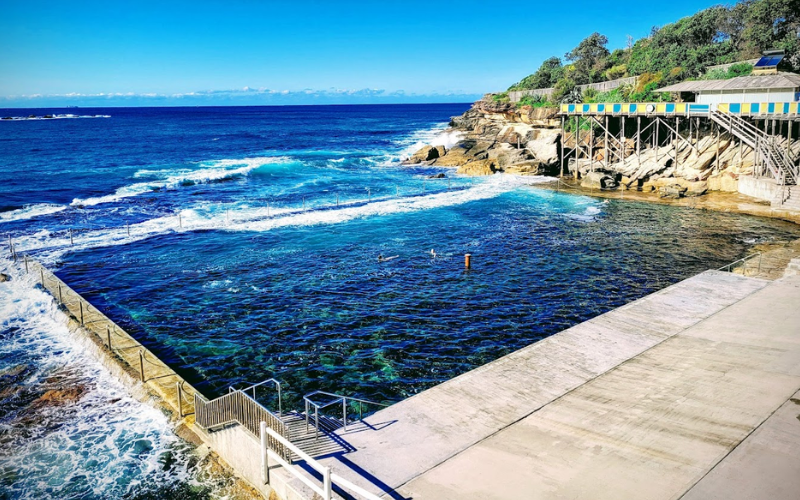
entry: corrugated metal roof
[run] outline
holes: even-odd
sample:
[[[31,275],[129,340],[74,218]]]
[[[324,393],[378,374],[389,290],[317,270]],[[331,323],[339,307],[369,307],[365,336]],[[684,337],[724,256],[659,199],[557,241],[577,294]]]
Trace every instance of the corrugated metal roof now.
[[[660,92],[696,92],[710,90],[734,90],[788,88],[796,88],[800,87],[800,75],[789,73],[780,73],[776,75],[746,76],[723,80],[711,80],[689,81],[661,88],[656,91]]]

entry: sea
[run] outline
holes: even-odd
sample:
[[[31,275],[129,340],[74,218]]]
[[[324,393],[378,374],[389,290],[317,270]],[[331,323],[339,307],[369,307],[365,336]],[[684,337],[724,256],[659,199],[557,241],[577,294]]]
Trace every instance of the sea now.
[[[754,245],[800,238],[797,225],[771,219],[624,200],[604,200],[543,188],[552,179],[536,176],[463,177],[448,168],[400,163],[425,143],[450,147],[463,137],[448,128],[449,118],[464,112],[470,104],[60,109],[0,109],[0,149],[0,270],[12,279],[0,285],[0,499],[230,498],[232,482],[210,471],[173,429],[166,415],[120,383],[66,327],[66,317],[10,256],[10,248],[39,260],[209,397],[272,377],[282,382],[285,409],[300,411],[304,394],[320,390],[391,404],[571,326],[708,269],[717,268],[748,254]],[[52,402],[47,391],[74,388],[67,401]],[[465,268],[465,254],[471,254],[471,269]]]

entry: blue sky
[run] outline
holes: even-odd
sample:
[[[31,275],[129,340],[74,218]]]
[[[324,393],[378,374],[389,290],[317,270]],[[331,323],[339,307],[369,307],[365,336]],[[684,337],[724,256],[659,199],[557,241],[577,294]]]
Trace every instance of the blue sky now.
[[[644,5],[639,1],[536,3],[453,1],[289,2],[245,0],[211,1],[72,1],[0,1],[0,107],[75,105],[294,104],[369,102],[467,102],[486,92],[502,90],[536,69],[542,60],[552,55],[561,56],[595,30],[609,36],[609,48],[624,47],[627,36],[644,37],[652,26],[666,24],[714,4],[709,2],[677,0]]]

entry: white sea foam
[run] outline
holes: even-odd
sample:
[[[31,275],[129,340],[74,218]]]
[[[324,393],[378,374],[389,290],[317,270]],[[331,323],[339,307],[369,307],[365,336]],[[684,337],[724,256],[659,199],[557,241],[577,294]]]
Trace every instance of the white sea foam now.
[[[174,189],[185,183],[199,184],[223,180],[246,175],[262,166],[269,164],[290,162],[291,160],[285,157],[261,157],[236,160],[222,160],[200,163],[197,169],[138,170],[133,178],[152,177],[152,181],[134,183],[118,188],[113,194],[83,199],[76,198],[70,205],[77,206],[93,206],[98,204],[115,202],[125,198],[132,197],[154,190],[167,189]]]
[[[6,212],[0,213],[0,223],[34,218],[59,212],[67,208],[67,206],[63,205],[48,204],[37,204],[25,206],[24,208]]]
[[[407,137],[398,141],[398,145],[402,148],[398,154],[388,155],[389,163],[394,163],[407,158],[426,145],[443,146],[448,150],[463,139],[463,132],[449,129],[447,124],[442,123],[435,126],[429,129],[425,129],[414,132]]]
[[[50,295],[35,287],[36,279],[2,258],[0,268],[12,276],[11,281],[0,284],[0,330],[6,333],[0,346],[0,359],[35,366],[35,375],[25,381],[24,385],[36,384],[55,373],[68,374],[65,380],[88,389],[78,401],[56,408],[32,408],[41,418],[25,425],[25,434],[16,438],[11,426],[0,448],[0,469],[17,477],[7,491],[13,498],[42,498],[68,491],[71,495],[82,496],[95,492],[111,497],[123,497],[145,481],[151,486],[192,480],[188,472],[188,455],[162,412],[131,397],[126,389],[93,357],[78,345],[66,326],[66,317],[55,305]],[[159,461],[165,452],[170,452],[177,463],[167,472]]]
[[[345,201],[338,207],[332,207],[327,199],[323,202],[307,201],[306,210],[299,206],[286,206],[256,207],[240,204],[222,204],[203,203],[180,211],[180,222],[177,214],[155,218],[130,226],[130,237],[125,227],[97,230],[74,234],[74,245],[70,244],[69,233],[53,233],[43,230],[35,234],[15,238],[18,252],[37,251],[37,257],[47,262],[56,262],[65,252],[127,244],[170,233],[207,230],[248,231],[261,232],[283,227],[345,223],[354,219],[419,211],[464,204],[474,201],[492,198],[525,185],[550,182],[550,177],[499,175],[482,179],[470,187],[434,193],[381,199]]]

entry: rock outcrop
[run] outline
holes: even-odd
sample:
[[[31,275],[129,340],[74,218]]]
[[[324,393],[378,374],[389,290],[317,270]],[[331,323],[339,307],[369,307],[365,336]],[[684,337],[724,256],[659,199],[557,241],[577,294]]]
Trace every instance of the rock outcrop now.
[[[490,175],[496,172],[504,172],[525,175],[538,175],[555,172],[560,159],[560,123],[555,109],[523,107],[518,108],[509,103],[497,102],[488,97],[474,103],[472,108],[460,116],[452,118],[450,127],[463,133],[463,139],[449,150],[439,149],[433,151],[434,146],[427,146],[414,153],[404,164],[425,164],[443,167],[455,167],[467,175]]]
[[[583,156],[579,159],[565,158],[565,170],[569,174],[582,179],[582,186],[589,189],[616,189],[641,191],[664,197],[680,197],[699,196],[709,191],[738,192],[738,177],[754,173],[755,154],[753,150],[726,134],[718,136],[709,130],[694,131],[691,137],[668,138],[662,127],[661,147],[649,147],[650,142],[640,144],[640,154],[636,154],[636,144],[632,138],[619,139],[620,132],[607,144],[602,134],[591,134],[587,129],[577,136]],[[511,103],[494,101],[488,94],[462,115],[451,119],[451,128],[461,133],[462,140],[448,150],[429,146],[421,149],[405,162],[458,168],[458,172],[467,175],[489,175],[500,172],[522,175],[554,175],[560,172],[562,151],[574,150],[576,139],[573,132],[561,137],[561,121],[556,108],[517,107]],[[800,157],[800,141],[795,141],[791,148],[792,158]],[[592,151],[592,158],[586,158],[588,151]],[[778,148],[787,148],[784,141]]]
[[[428,163],[441,157],[446,154],[446,148],[443,146],[430,146],[430,145],[422,148],[416,152],[409,158],[401,163],[406,164],[419,164]]]

